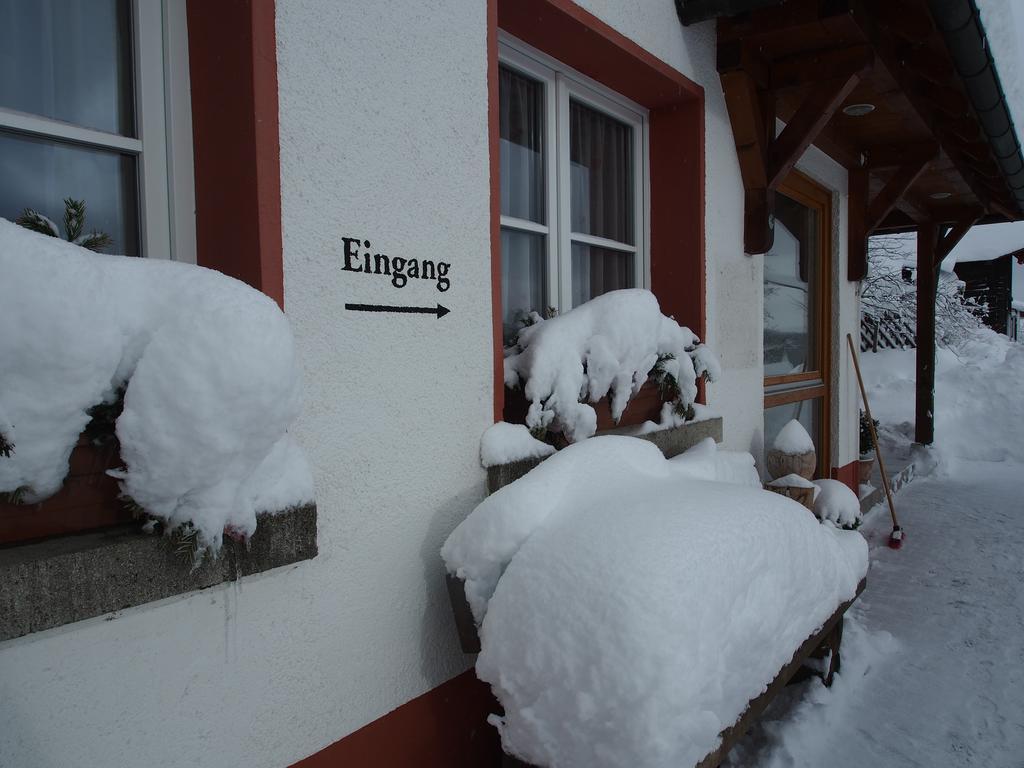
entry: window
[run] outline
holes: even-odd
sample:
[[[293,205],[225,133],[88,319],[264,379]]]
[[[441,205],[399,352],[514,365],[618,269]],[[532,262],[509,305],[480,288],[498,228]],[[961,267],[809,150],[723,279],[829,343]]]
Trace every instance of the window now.
[[[765,446],[770,447],[783,425],[796,418],[806,429],[817,448],[820,476],[829,477],[827,416],[829,405],[830,307],[831,199],[829,193],[805,177],[794,171],[780,188],[776,201],[774,245],[764,259],[764,349],[765,405],[764,426]]]
[[[28,207],[60,223],[66,197],[86,202],[86,231],[104,231],[112,241],[106,252],[195,261],[194,203],[184,1],[175,0],[0,0],[0,216],[14,220]]]
[[[507,344],[529,312],[565,311],[609,290],[649,285],[647,247],[646,110],[510,38],[503,38],[499,71],[499,126],[503,332]]]

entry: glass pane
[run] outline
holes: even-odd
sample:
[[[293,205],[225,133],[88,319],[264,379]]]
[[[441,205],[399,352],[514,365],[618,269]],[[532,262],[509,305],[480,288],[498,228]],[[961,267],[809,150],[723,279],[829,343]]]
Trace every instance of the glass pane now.
[[[543,135],[543,84],[501,66],[499,70],[499,117],[501,214],[545,224],[545,201]]]
[[[572,303],[574,307],[604,293],[618,289],[635,287],[635,254],[607,249],[575,242],[572,245]]]
[[[774,246],[765,256],[764,275],[764,364],[766,377],[806,372],[819,369],[817,329],[818,273],[820,257],[819,212],[779,194],[776,199],[776,216]]]
[[[86,201],[86,232],[102,231],[114,240],[105,252],[129,255],[139,255],[136,158],[114,152],[40,140],[0,132],[0,216],[13,221],[27,208],[31,208],[55,221],[63,233],[64,198],[71,198]]]
[[[764,412],[764,440],[765,453],[770,450],[781,429],[791,420],[795,419],[801,423],[811,437],[820,459],[822,454],[821,407],[822,403],[821,398],[802,400],[794,403],[767,408]]]
[[[501,232],[502,240],[502,298],[504,339],[507,346],[523,325],[528,312],[535,311],[544,316],[547,278],[545,236],[503,228]]]
[[[570,157],[571,231],[607,238],[618,242],[634,244],[634,206],[632,140],[632,128],[628,125],[574,101],[570,103]]]
[[[114,133],[134,135],[132,107],[132,72],[130,3],[126,0],[0,0],[0,106]]]

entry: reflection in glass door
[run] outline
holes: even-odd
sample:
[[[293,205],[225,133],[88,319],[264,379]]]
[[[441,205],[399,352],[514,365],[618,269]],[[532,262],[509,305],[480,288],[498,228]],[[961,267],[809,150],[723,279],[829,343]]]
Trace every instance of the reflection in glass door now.
[[[764,340],[765,401],[764,434],[766,448],[770,447],[781,428],[792,419],[797,419],[811,435],[817,450],[820,476],[827,477],[829,468],[828,409],[830,310],[829,284],[831,245],[831,200],[829,192],[798,172],[792,172],[780,188],[776,201],[775,237],[772,249],[764,257]]]

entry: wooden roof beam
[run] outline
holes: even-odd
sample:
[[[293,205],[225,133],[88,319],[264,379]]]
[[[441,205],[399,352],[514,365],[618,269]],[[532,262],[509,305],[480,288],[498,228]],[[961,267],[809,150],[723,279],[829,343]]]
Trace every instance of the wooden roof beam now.
[[[769,147],[768,187],[774,189],[778,186],[809,146],[814,142],[818,135],[859,82],[861,76],[859,72],[848,72],[847,74],[814,84],[801,105],[778,137]]]
[[[869,233],[881,223],[933,160],[938,156],[932,147],[907,159],[885,185],[882,190],[869,206],[867,218],[867,229]]]
[[[935,248],[935,262],[936,268],[945,259],[973,226],[981,218],[983,211],[979,208],[953,225],[944,235],[939,238]]]

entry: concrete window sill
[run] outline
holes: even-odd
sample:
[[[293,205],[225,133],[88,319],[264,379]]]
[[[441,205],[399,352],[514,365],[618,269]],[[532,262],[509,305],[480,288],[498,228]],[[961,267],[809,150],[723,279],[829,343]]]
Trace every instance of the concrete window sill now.
[[[227,538],[217,559],[206,558],[196,569],[173,552],[165,537],[141,533],[135,525],[78,535],[54,538],[37,543],[0,549],[0,641],[5,640],[195,590],[315,557],[317,553],[316,536],[316,507],[312,504],[276,514],[259,514],[257,529],[247,545]]]

